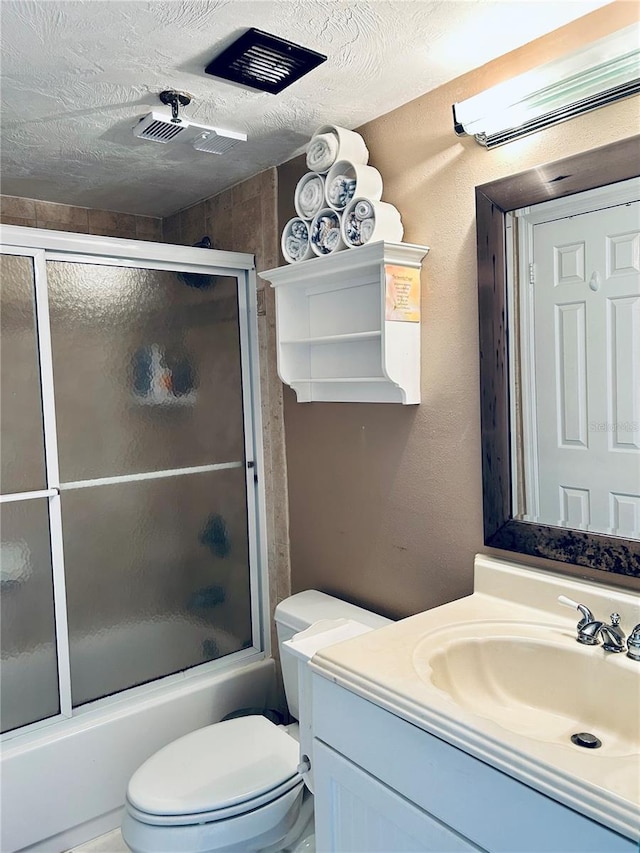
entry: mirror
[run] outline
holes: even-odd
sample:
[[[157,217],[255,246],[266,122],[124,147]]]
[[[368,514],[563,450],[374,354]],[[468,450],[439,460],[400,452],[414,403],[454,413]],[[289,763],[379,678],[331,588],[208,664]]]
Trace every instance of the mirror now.
[[[524,207],[621,182],[638,176],[640,169],[640,135],[477,187],[476,197],[481,394],[484,535],[485,544],[493,547],[625,575],[640,577],[640,540],[524,520],[513,513],[515,480],[512,474],[512,421],[510,409],[508,348],[513,332],[509,327],[509,314],[507,302],[507,252],[506,219],[508,213]]]
[[[506,215],[508,350],[513,517],[522,520],[640,540],[640,280],[640,177],[527,207]]]

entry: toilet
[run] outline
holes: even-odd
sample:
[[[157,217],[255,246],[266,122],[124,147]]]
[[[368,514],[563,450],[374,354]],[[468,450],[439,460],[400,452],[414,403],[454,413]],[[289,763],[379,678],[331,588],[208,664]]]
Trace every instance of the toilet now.
[[[225,720],[187,734],[158,751],[137,770],[129,782],[122,825],[123,839],[134,853],[309,853],[314,852],[313,797],[302,776],[307,768],[300,760],[297,723],[280,727],[262,715],[253,714]],[[327,619],[326,625],[348,623],[359,633],[389,624],[388,619],[320,592],[310,590],[289,597],[276,607],[275,617],[285,692],[290,713],[294,720],[300,720],[301,691],[308,690],[309,679],[299,679],[299,662],[289,643],[294,636]],[[336,631],[327,631],[324,646],[336,642]],[[322,639],[315,639],[314,648],[322,647]],[[303,710],[309,701],[302,701]]]

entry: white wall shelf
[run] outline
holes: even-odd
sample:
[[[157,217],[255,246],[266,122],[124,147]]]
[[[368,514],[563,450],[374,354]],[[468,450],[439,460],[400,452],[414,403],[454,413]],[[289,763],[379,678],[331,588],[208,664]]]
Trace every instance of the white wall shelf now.
[[[276,289],[277,358],[279,377],[295,391],[298,402],[391,402],[414,404],[420,403],[420,268],[429,248],[417,245],[382,241],[259,273]]]

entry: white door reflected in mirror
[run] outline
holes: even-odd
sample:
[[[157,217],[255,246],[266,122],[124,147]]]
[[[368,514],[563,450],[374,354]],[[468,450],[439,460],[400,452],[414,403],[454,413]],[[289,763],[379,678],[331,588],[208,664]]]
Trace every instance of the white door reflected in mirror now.
[[[512,469],[515,477],[513,516],[527,521],[640,539],[640,180],[635,180],[518,211],[510,219],[510,255],[517,260],[510,264],[509,303],[510,327],[510,382],[512,422],[520,424],[512,439]]]

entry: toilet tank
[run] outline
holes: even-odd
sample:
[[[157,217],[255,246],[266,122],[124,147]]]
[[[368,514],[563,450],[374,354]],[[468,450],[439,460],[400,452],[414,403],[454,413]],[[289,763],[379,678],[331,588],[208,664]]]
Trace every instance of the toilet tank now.
[[[282,644],[317,621],[328,619],[350,619],[364,624],[372,628],[378,628],[390,624],[391,620],[362,608],[321,592],[313,590],[308,590],[291,596],[278,604],[275,611],[275,618],[285,693],[289,710],[294,719],[299,720],[298,673],[298,661]]]

